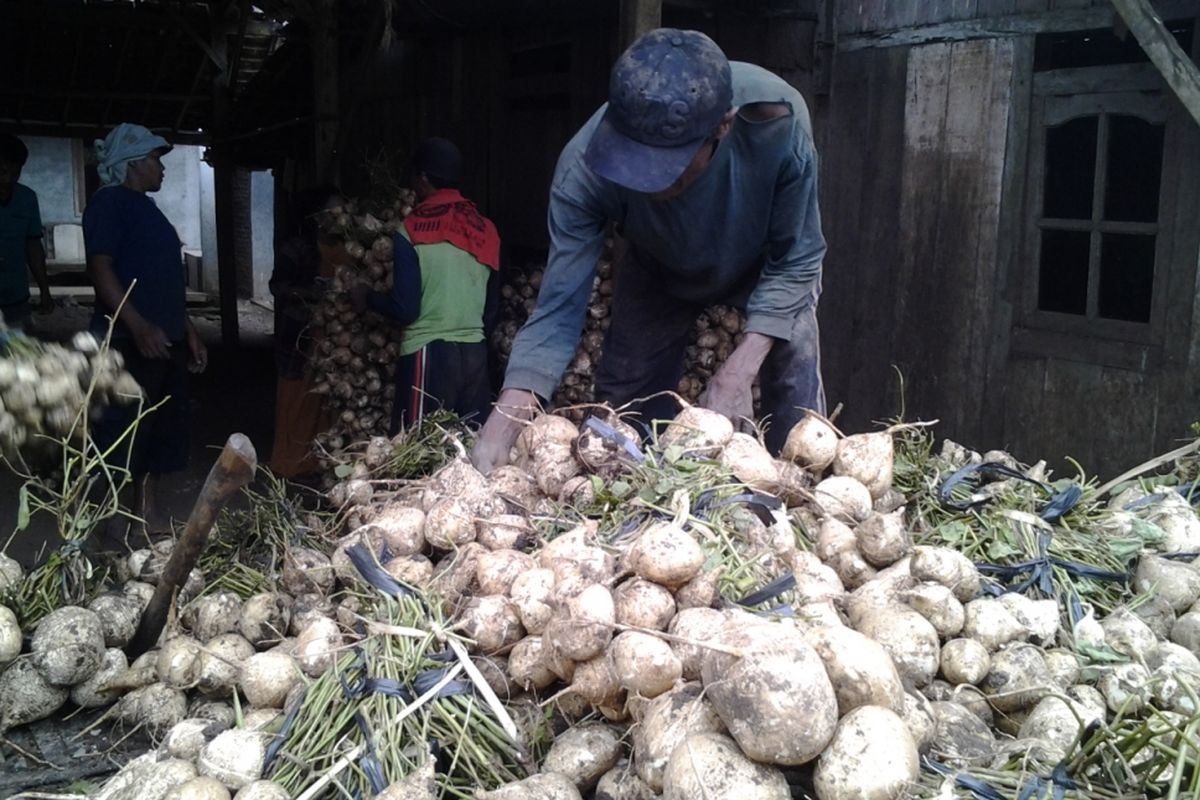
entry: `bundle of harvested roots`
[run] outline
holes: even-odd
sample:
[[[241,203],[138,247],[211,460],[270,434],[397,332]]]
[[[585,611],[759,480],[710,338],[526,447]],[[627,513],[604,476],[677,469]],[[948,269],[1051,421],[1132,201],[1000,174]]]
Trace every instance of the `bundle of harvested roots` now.
[[[355,286],[366,285],[376,292],[391,290],[393,238],[413,203],[411,192],[401,192],[385,207],[368,210],[352,200],[322,219],[323,230],[344,239],[345,263],[337,268],[328,292],[314,311],[315,345],[313,362],[317,383],[315,391],[324,396],[333,424],[320,440],[321,450],[338,451],[348,443],[387,432],[394,392],[392,377],[402,330],[376,314],[355,312],[348,293]]]

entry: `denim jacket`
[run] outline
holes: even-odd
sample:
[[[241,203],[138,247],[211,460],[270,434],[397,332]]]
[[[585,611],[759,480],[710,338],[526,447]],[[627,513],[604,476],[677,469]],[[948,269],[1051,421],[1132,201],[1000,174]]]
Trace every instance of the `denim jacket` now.
[[[640,263],[653,268],[663,293],[700,304],[719,302],[758,275],[746,305],[748,331],[788,340],[798,313],[815,302],[825,249],[817,198],[817,162],[807,108],[798,92],[774,74],[750,64],[731,62],[735,104],[743,107],[758,103],[785,103],[793,113],[763,122],[739,114],[704,173],[681,196],[660,201],[602,179],[585,166],[583,152],[606,107],[601,107],[563,149],[556,168],[549,204],[550,253],[535,310],[514,341],[504,388],[520,388],[549,398],[575,351],[609,220],[617,222]]]

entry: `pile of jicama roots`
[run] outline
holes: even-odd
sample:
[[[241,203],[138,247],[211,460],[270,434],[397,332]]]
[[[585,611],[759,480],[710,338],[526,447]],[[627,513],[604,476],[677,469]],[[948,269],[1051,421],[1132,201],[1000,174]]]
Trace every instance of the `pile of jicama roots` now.
[[[37,439],[58,441],[74,432],[79,434],[80,421],[107,405],[133,402],[142,396],[141,388],[125,369],[121,355],[101,345],[90,332],[76,333],[69,346],[42,341],[5,328],[0,322],[0,451],[10,457],[35,443]]]
[[[400,192],[388,206],[371,213],[352,201],[321,218],[324,229],[344,239],[348,263],[337,267],[329,290],[314,311],[313,324],[317,332],[312,363],[317,382],[314,391],[324,396],[332,427],[320,437],[319,443],[324,450],[339,451],[347,444],[388,430],[394,387],[392,375],[399,354],[400,328],[376,314],[354,312],[347,291],[358,285],[368,285],[374,291],[389,292],[393,274],[393,238],[414,203],[411,192]]]
[[[1048,775],[1086,731],[1121,716],[1152,719],[1159,737],[1194,762],[1196,746],[1188,733],[1200,726],[1200,572],[1190,562],[1200,548],[1200,519],[1177,491],[1132,489],[1111,500],[1114,518],[1161,528],[1159,552],[1140,554],[1126,607],[1068,625],[1059,602],[1011,593],[991,597],[976,566],[954,549],[915,544],[904,498],[893,489],[893,430],[844,436],[815,414],[796,424],[779,459],[717,414],[689,406],[647,450],[614,414],[599,427],[544,414],[527,426],[516,443],[511,464],[484,477],[460,457],[423,481],[401,484],[351,476],[336,488],[350,528],[326,548],[293,548],[282,557],[275,591],[244,598],[227,591],[203,595],[200,575],[181,597],[179,618],[154,651],[127,668],[119,649],[169,549],[163,546],[128,557],[124,586],[83,608],[62,609],[33,631],[31,647],[0,675],[0,730],[56,712],[69,694],[77,704],[115,702],[111,716],[154,733],[161,746],[128,765],[95,796],[106,798],[283,798],[288,792],[263,776],[264,755],[308,682],[339,666],[338,656],[362,637],[374,590],[351,559],[351,548],[364,547],[391,578],[422,592],[471,642],[489,690],[509,706],[532,700],[554,711],[556,735],[531,775],[507,785],[475,787],[480,800],[631,800],[635,798],[774,800],[958,796],[951,782],[929,794],[921,773],[923,757],[952,771],[996,768],[1016,752],[1032,775]],[[454,796],[435,776],[396,782],[376,796],[392,799]],[[790,578],[779,591],[739,600],[730,573],[750,567],[759,580]],[[1120,797],[1107,774],[1088,767],[1071,774],[1077,796]],[[731,528],[718,525],[714,509],[747,501],[760,509]],[[0,613],[0,640],[15,657],[22,639]],[[670,483],[665,476],[717,475],[707,487]],[[1196,777],[1165,769],[1156,785]],[[579,513],[638,508],[641,514]],[[1126,510],[1138,494],[1152,501]]]
[[[580,342],[553,398],[553,406],[578,423],[588,414],[586,404],[594,402],[594,385],[595,371],[601,357],[605,332],[609,328],[613,278],[611,241],[597,267]],[[685,354],[684,373],[676,389],[677,393],[690,403],[696,402],[708,381],[741,340],[745,324],[744,316],[735,308],[718,304],[701,312],[696,320]],[[501,320],[491,334],[491,351],[502,369],[507,363],[516,334],[532,312],[544,272],[544,264],[508,271],[501,289]],[[756,382],[753,390],[756,408],[760,389]]]

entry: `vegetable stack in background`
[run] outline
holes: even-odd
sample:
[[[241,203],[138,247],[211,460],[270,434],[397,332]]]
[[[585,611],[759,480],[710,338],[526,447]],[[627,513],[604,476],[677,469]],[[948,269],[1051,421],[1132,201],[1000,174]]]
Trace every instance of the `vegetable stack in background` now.
[[[588,412],[580,405],[594,402],[594,377],[603,349],[604,337],[609,325],[614,281],[613,241],[609,240],[596,271],[579,344],[553,398],[553,406],[578,423]],[[696,320],[685,354],[684,373],[676,390],[688,402],[696,403],[708,381],[741,340],[745,325],[744,317],[735,307],[719,305],[703,310]],[[511,354],[513,339],[533,310],[544,273],[544,264],[532,263],[506,270],[506,280],[501,289],[500,321],[492,333],[490,342],[492,356],[502,370]],[[757,382],[754,387],[754,398],[757,409],[759,390]]]
[[[338,266],[328,291],[313,313],[316,344],[312,361],[317,380],[315,391],[324,396],[332,423],[330,429],[319,438],[318,449],[324,452],[339,452],[345,445],[388,431],[394,387],[393,378],[402,330],[377,314],[353,310],[348,291],[358,285],[368,285],[373,291],[387,292],[391,288],[393,273],[393,238],[414,203],[410,190],[397,191],[392,197],[372,202],[350,200],[341,208],[323,218],[323,224],[344,241],[348,263]]]

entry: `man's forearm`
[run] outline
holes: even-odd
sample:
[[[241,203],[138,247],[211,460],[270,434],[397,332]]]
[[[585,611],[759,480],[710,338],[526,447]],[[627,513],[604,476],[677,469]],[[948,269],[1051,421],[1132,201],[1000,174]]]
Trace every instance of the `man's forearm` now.
[[[111,258],[104,256],[94,256],[88,260],[88,271],[92,278],[98,301],[114,312],[114,316],[131,329],[143,324],[145,320],[131,302],[126,300],[126,292],[121,286],[112,268]]]
[[[34,280],[43,294],[49,294],[50,290],[46,266],[45,251],[40,239],[32,239],[27,247],[27,263]]]
[[[753,380],[761,368],[762,364],[776,342],[775,338],[759,333],[747,332],[742,341],[726,361],[721,371],[725,372],[729,377],[741,380]]]

